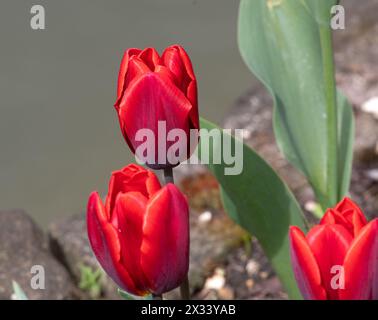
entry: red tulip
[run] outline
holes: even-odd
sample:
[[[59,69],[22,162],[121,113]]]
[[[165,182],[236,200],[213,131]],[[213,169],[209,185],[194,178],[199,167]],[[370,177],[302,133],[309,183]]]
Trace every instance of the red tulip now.
[[[314,226],[306,236],[299,228],[292,226],[289,233],[291,250],[291,256],[294,274],[300,290],[304,298],[320,300],[327,299],[349,300],[370,299],[378,299],[378,219],[374,219],[368,223],[359,207],[351,199],[345,198],[335,208],[328,209],[318,225]]]
[[[180,45],[174,45],[165,49],[161,57],[154,48],[138,49],[128,49],[125,53],[121,63],[118,80],[117,100],[115,104],[119,119],[121,130],[126,141],[131,149],[139,159],[146,159],[146,164],[155,169],[160,169],[174,166],[190,157],[198,142],[198,136],[190,140],[190,129],[195,134],[199,128],[199,120],[197,98],[197,85],[191,62],[185,50]],[[155,136],[146,145],[150,150],[150,156],[145,157],[143,149],[138,150],[148,138],[144,136],[138,138],[137,133],[141,129],[149,129]],[[168,133],[173,129],[179,129],[185,136],[177,142],[175,137],[167,137],[166,133]],[[166,157],[170,148],[175,158]],[[159,123],[164,126],[164,131],[159,127]]]
[[[168,184],[162,188],[154,173],[136,165],[129,165],[121,170],[113,172],[110,182],[105,204],[104,205],[97,192],[93,192],[90,196],[87,209],[87,224],[89,240],[95,255],[103,268],[112,279],[124,290],[136,295],[159,294],[166,292],[180,285],[188,271],[189,247],[189,235],[188,206],[185,198],[175,185]]]

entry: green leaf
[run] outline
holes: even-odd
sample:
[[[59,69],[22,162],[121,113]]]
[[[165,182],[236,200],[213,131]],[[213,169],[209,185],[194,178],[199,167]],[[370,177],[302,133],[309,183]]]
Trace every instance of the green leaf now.
[[[119,288],[117,290],[118,293],[123,299],[128,300],[137,300],[137,297]]]
[[[332,6],[336,5],[338,1],[336,0],[319,0],[315,1],[311,0],[305,0],[304,2],[303,0],[303,5],[308,8],[311,13],[319,25],[327,26],[328,27],[329,26],[331,13],[330,10]]]
[[[96,299],[100,298],[102,289],[101,280],[101,278],[103,274],[103,272],[101,268],[94,269],[93,270],[91,266],[87,266],[83,264],[79,264],[80,276],[80,280],[78,285],[81,290],[87,291],[92,299]]]
[[[137,296],[136,296],[125,291],[119,288],[117,290],[118,293],[123,299],[128,300],[152,300],[152,295],[147,295],[143,297]]]
[[[351,175],[353,158],[353,148],[355,128],[354,127],[354,117],[352,108],[350,104],[344,95],[338,92],[337,98],[338,114],[338,136],[339,144],[338,149],[339,155],[339,166],[338,164],[339,172],[340,189],[339,191],[340,197],[345,196],[348,192],[350,184]]]
[[[12,280],[13,293],[15,297],[16,300],[28,300],[28,298],[27,296],[20,286],[16,281]]]
[[[337,111],[332,56],[332,49],[328,41],[330,33],[329,27],[330,9],[332,5],[336,4],[336,0],[241,0],[239,12],[238,39],[241,55],[248,66],[263,83],[271,94],[275,103],[273,124],[278,145],[288,160],[305,174],[313,188],[319,201],[323,207],[332,206],[341,196],[349,182],[350,173],[348,164],[340,169],[338,166],[343,159],[338,160],[340,153],[339,146],[350,144],[337,140],[337,129],[336,117]],[[349,133],[352,129],[351,118],[343,117],[346,123],[338,123]]]
[[[225,208],[229,215],[239,224],[258,239],[291,298],[301,298],[292,272],[289,252],[288,231],[290,225],[296,225],[305,230],[304,219],[300,207],[291,192],[285,184],[268,164],[250,148],[237,139],[232,137],[228,140],[234,146],[242,147],[243,153],[243,169],[240,175],[225,175],[225,170],[228,166],[223,162],[214,165],[214,152],[222,151],[222,146],[226,140],[212,140],[210,146],[206,146],[205,139],[200,140],[198,151],[199,160],[205,158],[205,152],[209,158],[208,166],[219,182],[221,186],[222,197]],[[207,120],[201,119],[201,128],[211,130],[220,128]]]

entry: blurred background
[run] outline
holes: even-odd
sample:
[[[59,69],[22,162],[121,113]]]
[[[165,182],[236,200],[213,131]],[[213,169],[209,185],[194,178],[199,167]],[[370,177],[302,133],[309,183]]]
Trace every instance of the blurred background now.
[[[0,200],[1,208],[23,208],[45,227],[52,219],[84,210],[89,193],[94,190],[106,192],[110,172],[130,162],[132,157],[121,135],[116,114],[113,108],[119,64],[124,50],[130,47],[156,47],[160,53],[166,46],[176,43],[182,44],[190,55],[198,81],[199,91],[199,103],[201,115],[219,123],[234,99],[251,86],[252,76],[241,60],[236,41],[238,1],[222,0],[159,0],[121,0],[105,1],[101,0],[29,1],[2,0],[0,14],[1,57],[0,62]],[[30,9],[35,4],[43,5],[46,13],[46,29],[34,31],[30,26]]]

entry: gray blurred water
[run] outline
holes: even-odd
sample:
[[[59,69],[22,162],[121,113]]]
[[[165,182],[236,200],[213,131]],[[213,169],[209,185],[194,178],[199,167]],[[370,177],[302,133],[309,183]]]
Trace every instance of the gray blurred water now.
[[[88,194],[93,190],[106,192],[110,172],[128,163],[132,158],[119,130],[117,119],[113,108],[119,62],[125,48],[154,46],[160,51],[172,43],[181,43],[190,54],[198,80],[200,108],[201,115],[219,123],[233,100],[250,86],[254,80],[242,61],[237,48],[236,31],[238,0],[79,0],[51,1],[2,0],[0,6],[0,153],[0,208],[24,208],[43,226],[53,219],[85,210]],[[30,8],[35,4],[44,5],[46,12],[46,30],[35,31],[30,28]]]

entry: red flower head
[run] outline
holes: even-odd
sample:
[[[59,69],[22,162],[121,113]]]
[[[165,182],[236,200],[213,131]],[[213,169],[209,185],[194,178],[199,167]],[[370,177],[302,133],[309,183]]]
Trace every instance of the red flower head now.
[[[160,169],[174,166],[190,157],[198,142],[198,136],[190,138],[190,128],[194,134],[199,130],[199,121],[197,97],[197,85],[191,62],[185,50],[180,45],[174,45],[165,49],[161,57],[154,48],[138,49],[128,49],[123,56],[119,72],[117,98],[115,105],[118,115],[121,129],[124,137],[130,148],[141,160],[145,160],[148,165],[155,169]],[[155,135],[152,139],[146,132],[137,134],[140,129],[148,129]],[[177,137],[172,129],[179,129],[183,135],[181,139]],[[166,157],[170,148],[172,157]],[[144,153],[149,147],[149,154]],[[163,130],[160,126],[164,126]]]
[[[189,249],[189,235],[188,206],[185,198],[173,183],[162,187],[154,173],[136,165],[129,165],[121,170],[113,172],[110,182],[108,194],[104,205],[97,192],[93,192],[90,196],[87,211],[87,224],[89,240],[95,255],[103,268],[112,279],[124,290],[136,295],[144,295],[149,293],[160,294],[168,291],[180,285],[188,271]]]
[[[300,290],[305,299],[336,299],[340,300],[351,299],[378,299],[378,218],[368,223],[359,207],[349,198],[344,198],[334,209],[328,209],[318,225],[312,228],[306,237],[299,228],[292,226],[289,233],[291,249],[291,256],[294,274]]]

